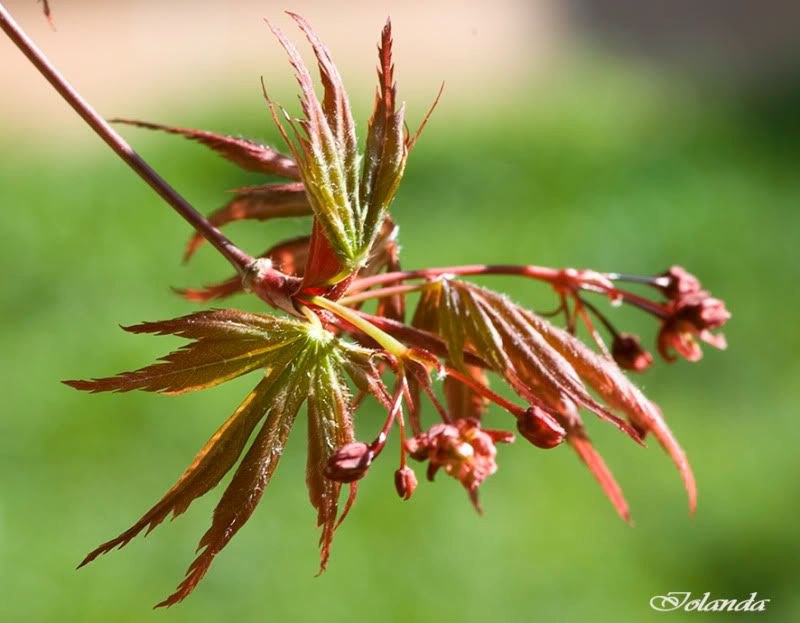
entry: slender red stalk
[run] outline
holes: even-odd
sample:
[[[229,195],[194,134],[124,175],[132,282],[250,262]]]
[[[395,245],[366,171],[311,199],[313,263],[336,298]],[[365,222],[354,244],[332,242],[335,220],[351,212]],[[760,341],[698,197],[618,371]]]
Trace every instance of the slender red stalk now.
[[[425,289],[426,284],[418,285],[397,285],[379,289],[359,292],[353,295],[345,296],[337,301],[342,305],[349,305],[375,298],[384,298],[400,294],[407,294]]]
[[[382,429],[377,437],[370,446],[373,453],[373,457],[377,457],[383,449],[388,438],[388,434],[398,414],[402,420],[402,401],[404,394],[404,388],[406,385],[406,379],[405,375],[402,371],[399,376],[392,400],[391,407],[387,418]]]
[[[389,272],[354,280],[348,292],[359,292],[374,286],[415,279],[432,279],[439,276],[448,275],[468,276],[485,275],[506,275],[526,277],[549,283],[557,287],[570,287],[603,294],[614,300],[621,300],[640,308],[660,318],[666,317],[667,313],[663,306],[630,292],[592,280],[582,280],[579,272],[575,275],[560,269],[530,265],[487,265],[479,264],[425,269],[413,271]],[[349,301],[356,295],[349,295]],[[598,273],[594,275],[607,276]]]
[[[422,368],[414,369],[413,372],[419,381],[422,388],[438,413],[443,422],[448,423],[452,423],[452,419],[436,396],[430,383],[430,379],[427,371]]]
[[[584,299],[580,299],[581,307],[589,310],[603,325],[609,332],[613,338],[617,338],[620,334],[610,321],[592,304]]]
[[[77,113],[106,143],[109,147],[149,185],[181,216],[199,233],[205,238],[242,274],[254,259],[235,245],[216,228],[212,225],[135,152],[128,144],[65,79],[15,21],[4,6],[0,3],[0,27],[11,40]]]
[[[484,385],[448,366],[443,367],[448,375],[469,387],[477,393],[505,409],[517,417],[521,417],[527,410],[507,400]]]
[[[564,312],[566,325],[566,329],[570,334],[575,335],[576,331],[576,318],[574,313],[570,311],[569,302],[566,293],[562,291],[560,294],[561,306]]]
[[[550,268],[533,266],[511,265],[490,265],[478,264],[425,269],[412,271],[388,272],[355,280],[348,291],[360,291],[378,285],[399,281],[415,279],[429,279],[448,274],[464,276],[475,275],[519,275],[550,282],[558,282],[561,270]]]
[[[669,314],[664,305],[662,305],[628,291],[619,289],[612,287],[611,288],[601,287],[594,284],[585,284],[580,286],[580,289],[592,292],[603,294],[614,300],[620,300],[624,302],[635,306],[661,319],[667,318]]]
[[[598,348],[607,359],[613,359],[601,336],[600,336],[586,310],[586,305],[582,299],[576,296],[575,299],[575,313],[581,317],[590,334]]]
[[[404,468],[407,464],[405,443],[406,437],[406,430],[405,419],[401,408],[398,412],[398,422],[400,438],[399,448],[400,450],[400,467]],[[405,378],[404,379],[404,385],[402,389],[404,398],[406,398],[410,395]],[[409,402],[409,410],[412,408]]]

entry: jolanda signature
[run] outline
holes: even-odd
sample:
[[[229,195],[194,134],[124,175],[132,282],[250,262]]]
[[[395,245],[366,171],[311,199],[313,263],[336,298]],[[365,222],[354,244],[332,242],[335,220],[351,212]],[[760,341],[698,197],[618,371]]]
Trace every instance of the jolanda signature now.
[[[666,612],[679,610],[703,612],[764,612],[771,599],[759,599],[756,592],[751,593],[747,599],[740,600],[728,598],[712,598],[710,592],[706,592],[700,597],[696,597],[690,592],[670,592],[665,595],[653,596],[650,601],[650,607],[658,611]]]

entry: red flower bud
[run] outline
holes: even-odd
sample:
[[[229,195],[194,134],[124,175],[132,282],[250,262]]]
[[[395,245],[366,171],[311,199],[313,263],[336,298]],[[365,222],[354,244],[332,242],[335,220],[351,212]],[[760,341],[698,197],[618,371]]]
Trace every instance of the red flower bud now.
[[[665,319],[658,336],[658,350],[667,361],[675,360],[672,350],[690,361],[696,361],[702,357],[702,352],[694,337],[718,349],[723,349],[727,346],[724,336],[711,334],[711,329],[716,329],[724,325],[731,316],[721,300],[714,298],[706,291],[700,290],[685,295],[671,302],[669,311],[670,315]]]
[[[398,495],[404,500],[410,499],[418,483],[415,473],[409,466],[404,466],[395,471],[395,485]]]
[[[700,281],[693,275],[680,266],[673,266],[659,276],[669,278],[669,283],[661,288],[664,293],[668,298],[673,300],[681,298],[687,294],[699,291],[701,287]]]
[[[550,449],[559,445],[564,439],[566,432],[553,416],[538,406],[531,406],[517,419],[517,427],[521,435],[537,447],[544,449]]]
[[[475,503],[474,495],[478,487],[486,478],[497,470],[495,442],[511,443],[513,435],[504,431],[488,431],[480,429],[480,421],[474,418],[461,418],[450,424],[438,424],[405,442],[406,449],[415,460],[429,461],[426,473],[428,480],[432,480],[439,469],[443,468],[448,474],[461,482]]]
[[[614,359],[621,368],[638,372],[644,372],[653,362],[653,358],[651,354],[642,348],[638,336],[626,333],[622,333],[615,336],[612,346],[612,354]]]
[[[699,331],[719,328],[730,318],[730,314],[721,300],[712,297],[703,291],[685,296],[679,303],[676,318],[690,323]]]
[[[340,447],[330,458],[325,469],[325,475],[328,479],[340,482],[351,482],[360,479],[366,474],[373,457],[373,452],[370,446],[362,442],[353,442]]]

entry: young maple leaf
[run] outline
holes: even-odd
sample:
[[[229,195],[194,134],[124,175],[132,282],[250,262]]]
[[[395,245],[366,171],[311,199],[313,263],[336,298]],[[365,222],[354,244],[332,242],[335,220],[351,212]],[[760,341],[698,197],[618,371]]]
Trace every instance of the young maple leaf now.
[[[345,378],[349,375],[360,385],[384,395],[370,352],[339,339],[318,324],[230,310],[196,313],[169,321],[146,323],[125,329],[133,333],[171,334],[195,340],[181,349],[161,358],[161,362],[135,371],[89,381],[65,381],[69,386],[89,392],[144,390],[172,394],[204,389],[258,369],[263,370],[263,378],[240,406],[204,446],[175,485],[137,523],[117,537],[99,546],[84,559],[82,566],[114,548],[123,546],[144,529],[149,533],[171,513],[176,516],[186,511],[192,501],[213,489],[237,461],[254,429],[266,418],[214,512],[212,525],[200,541],[200,553],[175,593],[157,605],[169,606],[185,598],[203,577],[214,559],[252,514],[279,461],[289,431],[302,404],[308,400],[309,438],[307,481],[312,504],[318,510],[318,522],[323,531],[321,538],[321,570],[326,567],[337,516],[340,483],[324,478],[324,470],[335,449],[353,441],[352,400]]]
[[[296,49],[277,28],[272,30],[288,53],[303,94],[301,101],[305,119],[293,120],[283,111],[295,133],[297,144],[290,139],[277,114],[272,101],[267,98],[275,121],[294,158],[286,156],[269,147],[247,139],[126,119],[113,120],[119,123],[181,135],[205,145],[244,169],[292,179],[301,179],[303,183],[273,184],[238,190],[231,201],[208,217],[215,227],[243,219],[258,220],[313,215],[314,219],[302,287],[320,293],[319,286],[330,286],[356,274],[369,275],[375,270],[374,257],[385,249],[385,262],[376,267],[399,270],[398,252],[393,237],[387,240],[386,231],[395,231],[387,213],[402,178],[408,154],[428,120],[438,98],[414,136],[410,138],[404,127],[404,108],[396,106],[396,88],[393,75],[391,25],[386,23],[379,48],[379,83],[373,113],[369,121],[364,156],[358,153],[353,119],[341,78],[328,51],[305,20],[290,13],[307,37],[318,61],[324,92],[323,102],[319,101],[314,91],[310,74]],[[196,234],[189,242],[184,257],[188,261],[202,242],[202,238]],[[204,289],[213,297],[231,290],[226,284]],[[189,295],[196,300],[204,295],[193,290]],[[302,127],[304,135],[297,131],[296,123]],[[395,309],[401,303],[395,298]]]
[[[206,146],[225,158],[247,171],[269,174],[296,180],[300,179],[298,168],[294,161],[270,147],[245,138],[240,138],[204,131],[181,128],[128,119],[117,118],[110,121],[114,123],[126,124],[142,128],[162,131],[172,134],[183,136]]]
[[[296,180],[300,180],[300,172],[294,160],[271,147],[246,138],[239,138],[201,130],[186,129],[142,121],[117,118],[111,122],[180,135],[208,147],[229,161],[246,170]],[[304,186],[300,181],[239,189],[228,203],[208,216],[209,223],[219,227],[238,220],[252,220],[265,221],[276,218],[311,216],[313,212],[307,198]],[[184,261],[188,261],[205,240],[199,233],[194,233],[184,252]]]
[[[614,489],[613,479],[599,457],[590,456],[590,444],[577,412],[577,407],[583,407],[615,425],[635,439],[639,439],[638,431],[610,412],[608,408],[628,408],[639,423],[650,413],[645,403],[625,402],[619,395],[638,396],[637,391],[621,374],[617,375],[615,362],[601,359],[576,339],[530,312],[510,302],[506,297],[468,283],[442,278],[430,284],[421,297],[415,317],[415,324],[441,335],[446,342],[450,359],[456,368],[475,375],[475,371],[468,371],[463,356],[465,349],[475,352],[521,396],[533,406],[541,407],[567,429],[567,437],[609,494]],[[588,392],[582,381],[588,381],[594,389],[607,389],[610,378],[618,384],[609,391],[599,393],[609,406],[600,405]],[[629,521],[629,514],[621,494],[614,493],[610,496],[621,516]],[[680,465],[690,481],[691,475],[685,460]],[[689,487],[692,507],[694,507],[693,485]],[[588,369],[594,373],[587,378],[580,373]],[[599,374],[606,383],[596,383]],[[673,446],[682,453],[673,439]]]
[[[335,284],[358,272],[364,265],[403,175],[408,154],[418,134],[411,139],[404,128],[404,105],[396,106],[396,88],[393,75],[391,26],[388,21],[383,31],[379,51],[379,83],[374,112],[369,122],[362,169],[350,106],[341,77],[327,49],[307,22],[297,14],[289,13],[307,37],[317,59],[324,92],[322,103],[316,96],[310,74],[296,49],[280,30],[270,26],[287,53],[302,92],[301,103],[305,119],[293,119],[284,111],[284,116],[293,130],[295,141],[290,139],[269,96],[265,93],[275,121],[299,168],[314,215],[309,266],[304,277],[304,287],[309,288]]]

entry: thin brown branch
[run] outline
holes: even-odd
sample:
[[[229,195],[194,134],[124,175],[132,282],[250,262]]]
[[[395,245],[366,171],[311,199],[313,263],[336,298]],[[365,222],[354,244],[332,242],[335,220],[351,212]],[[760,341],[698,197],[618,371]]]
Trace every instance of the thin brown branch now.
[[[225,237],[217,228],[212,225],[135,152],[128,144],[67,81],[15,21],[4,6],[0,3],[0,27],[11,40],[86,123],[105,141],[107,145],[149,185],[180,215],[197,231],[213,245],[241,274],[255,260]]]

